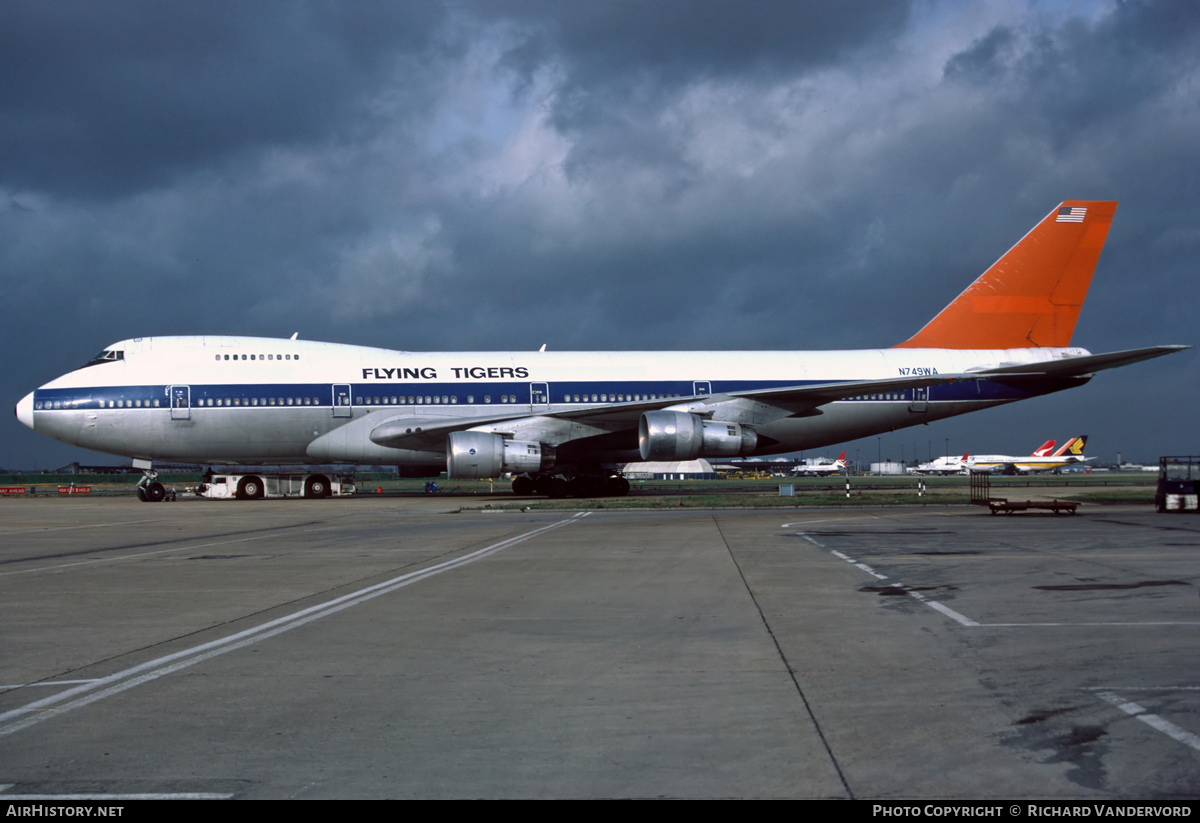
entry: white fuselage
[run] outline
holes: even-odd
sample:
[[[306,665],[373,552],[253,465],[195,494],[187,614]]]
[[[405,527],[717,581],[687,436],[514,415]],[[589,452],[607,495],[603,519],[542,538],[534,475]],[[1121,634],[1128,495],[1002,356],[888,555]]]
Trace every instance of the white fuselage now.
[[[909,474],[949,475],[966,472],[966,464],[961,454],[957,456],[944,456],[928,463],[921,464],[917,467],[906,469]]]
[[[114,358],[93,363],[48,382],[18,403],[17,415],[27,426],[59,440],[93,450],[145,460],[254,464],[345,463],[431,466],[444,461],[444,446],[424,444],[414,449],[379,446],[367,435],[378,426],[393,421],[471,419],[504,414],[512,423],[480,428],[550,443],[569,461],[623,462],[637,459],[637,413],[622,415],[623,405],[661,400],[657,407],[670,409],[672,400],[754,389],[968,372],[986,367],[1038,362],[1088,354],[1082,349],[947,350],[903,349],[819,352],[499,352],[419,353],[319,342],[246,337],[192,336],[130,339],[110,346]],[[757,425],[758,444],[750,454],[773,454],[822,446],[1022,399],[1068,387],[1050,380],[1034,387],[983,380],[847,397],[805,415],[774,417]],[[598,405],[612,408],[583,421],[564,413]]]

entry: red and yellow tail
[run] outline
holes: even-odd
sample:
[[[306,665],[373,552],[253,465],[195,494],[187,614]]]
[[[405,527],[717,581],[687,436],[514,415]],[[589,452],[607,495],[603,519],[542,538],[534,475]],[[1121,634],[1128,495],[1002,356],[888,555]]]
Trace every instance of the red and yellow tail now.
[[[1075,201],[1064,201],[921,330],[895,348],[993,349],[1068,346],[1117,206],[1117,201]]]
[[[1087,435],[1076,437],[1071,439],[1052,456],[1056,457],[1068,455],[1077,456],[1082,456],[1087,440]]]

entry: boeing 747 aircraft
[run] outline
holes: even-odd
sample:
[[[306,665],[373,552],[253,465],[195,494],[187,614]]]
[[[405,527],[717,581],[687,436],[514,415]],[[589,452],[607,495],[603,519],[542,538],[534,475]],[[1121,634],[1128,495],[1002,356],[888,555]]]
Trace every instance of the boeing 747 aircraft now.
[[[1056,208],[919,332],[891,349],[811,352],[514,352],[418,353],[309,341],[232,336],[136,337],[109,345],[83,367],[52,380],[18,401],[15,414],[23,424],[50,437],[96,451],[126,456],[145,472],[144,499],[161,499],[152,461],[263,465],[349,463],[395,465],[408,476],[435,475],[445,467],[453,478],[486,478],[512,474],[514,492],[565,495],[625,494],[629,485],[615,470],[624,462],[766,455],[805,450],[992,407],[1083,385],[1098,371],[1165,355],[1187,346],[1161,346],[1094,355],[1069,343],[1117,204],[1109,201],[1066,201]]]
[[[826,476],[838,474],[844,471],[847,465],[846,458],[846,452],[842,451],[836,460],[829,462],[799,465],[793,469],[792,474],[799,476]]]
[[[940,457],[930,462],[906,469],[906,473],[913,475],[942,475],[965,474],[969,453],[965,453],[962,457],[951,455]]]
[[[974,455],[965,460],[965,468],[971,472],[1001,473],[1010,474],[1044,472],[1058,470],[1075,463],[1086,463],[1087,459],[1082,453],[1088,439],[1085,435],[1072,438],[1061,448],[1052,454],[1054,441],[1049,441],[1029,456],[993,455]]]

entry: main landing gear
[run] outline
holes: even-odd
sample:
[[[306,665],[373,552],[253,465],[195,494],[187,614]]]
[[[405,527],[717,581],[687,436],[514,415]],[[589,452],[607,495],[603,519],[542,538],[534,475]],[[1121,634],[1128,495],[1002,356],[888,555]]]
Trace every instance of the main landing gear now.
[[[615,497],[628,495],[630,487],[629,482],[622,476],[604,476],[578,475],[568,480],[562,476],[540,475],[521,475],[514,478],[512,486],[514,494],[521,496],[542,495],[557,499],[568,497],[584,498],[589,497]]]

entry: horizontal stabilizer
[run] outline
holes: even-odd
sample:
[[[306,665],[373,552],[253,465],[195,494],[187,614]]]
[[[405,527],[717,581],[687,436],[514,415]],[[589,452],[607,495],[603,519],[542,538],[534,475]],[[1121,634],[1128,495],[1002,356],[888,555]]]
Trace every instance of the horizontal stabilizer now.
[[[1099,371],[1124,366],[1192,348],[1187,345],[1166,345],[1077,357],[1066,358],[1032,364],[991,368],[970,372],[968,376],[979,377],[1052,377],[1061,378],[1086,375]]]

